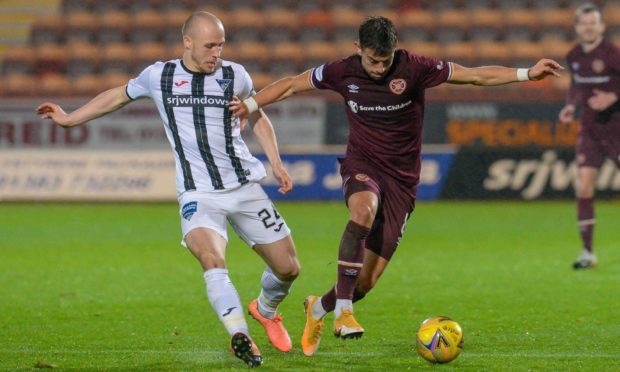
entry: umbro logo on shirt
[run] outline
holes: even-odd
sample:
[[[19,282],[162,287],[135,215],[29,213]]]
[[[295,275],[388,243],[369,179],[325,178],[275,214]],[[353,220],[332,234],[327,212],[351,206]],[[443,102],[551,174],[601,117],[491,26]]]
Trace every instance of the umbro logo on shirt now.
[[[347,87],[348,88],[350,93],[359,93],[359,87],[357,85],[353,84],[352,84]]]

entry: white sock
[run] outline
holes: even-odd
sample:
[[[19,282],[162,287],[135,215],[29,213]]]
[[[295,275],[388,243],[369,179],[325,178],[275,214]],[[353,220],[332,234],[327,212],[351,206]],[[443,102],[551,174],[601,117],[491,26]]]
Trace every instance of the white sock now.
[[[337,298],[334,312],[334,316],[337,318],[341,316],[343,310],[348,310],[353,311],[352,300],[338,299]]]
[[[237,290],[232,283],[229,278],[227,269],[216,268],[205,271],[203,275],[206,285],[207,296],[212,307],[221,322],[227,330],[230,335],[238,332],[242,332],[249,335],[248,327],[244,315],[243,310]]]
[[[290,292],[290,288],[293,282],[292,281],[288,282],[283,281],[277,278],[269,267],[267,267],[262,274],[261,283],[262,288],[258,300],[258,309],[262,316],[272,320],[277,314],[277,307]]]
[[[321,298],[319,297],[320,298],[316,301],[315,301],[311,309],[311,314],[313,318],[320,320],[324,317],[326,316],[327,312],[323,307],[321,302]]]

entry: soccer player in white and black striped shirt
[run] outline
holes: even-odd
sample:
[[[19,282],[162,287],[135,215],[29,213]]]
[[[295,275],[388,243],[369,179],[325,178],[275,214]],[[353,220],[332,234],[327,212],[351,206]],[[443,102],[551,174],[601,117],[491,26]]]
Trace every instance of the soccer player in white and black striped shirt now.
[[[134,100],[148,97],[154,101],[162,119],[176,162],[176,181],[184,242],[203,267],[208,299],[219,318],[231,336],[231,347],[235,355],[252,367],[262,364],[262,356],[250,337],[239,296],[229,278],[225,260],[227,241],[227,221],[229,221],[239,236],[263,258],[267,265],[261,280],[261,294],[249,306],[250,314],[263,325],[272,344],[284,353],[291,349],[290,338],[277,313],[277,307],[286,296],[300,269],[289,228],[257,181],[265,177],[265,169],[260,161],[251,155],[240,134],[240,121],[231,114],[228,108],[233,96],[248,98],[254,94],[251,78],[242,66],[219,58],[226,39],[223,24],[215,15],[205,12],[197,12],[190,16],[183,26],[184,55],[181,59],[154,63],[125,85],[104,92],[68,115],[59,105],[47,102],[36,108],[39,115],[64,127],[76,126],[119,109]],[[281,162],[273,128],[268,118],[261,110],[251,120],[253,130],[271,165],[275,176],[281,184],[280,192],[287,193],[292,189],[292,181]]]

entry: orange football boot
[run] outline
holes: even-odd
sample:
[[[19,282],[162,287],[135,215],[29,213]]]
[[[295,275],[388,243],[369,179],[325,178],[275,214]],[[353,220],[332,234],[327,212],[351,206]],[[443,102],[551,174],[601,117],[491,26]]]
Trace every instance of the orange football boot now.
[[[361,338],[365,330],[355,319],[351,310],[346,309],[342,311],[341,316],[335,319],[334,324],[334,335],[341,338],[345,339],[354,338]]]
[[[291,339],[287,331],[282,322],[282,318],[280,314],[277,314],[272,320],[261,315],[258,309],[258,302],[256,298],[248,305],[248,313],[263,326],[267,334],[269,341],[279,350],[283,352],[289,352],[292,348],[292,344]]]
[[[304,307],[306,315],[306,322],[301,341],[303,353],[307,356],[312,356],[317,351],[320,344],[320,340],[324,324],[322,319],[315,319],[312,315],[311,310],[314,303],[321,297],[315,296],[308,296],[304,303]]]

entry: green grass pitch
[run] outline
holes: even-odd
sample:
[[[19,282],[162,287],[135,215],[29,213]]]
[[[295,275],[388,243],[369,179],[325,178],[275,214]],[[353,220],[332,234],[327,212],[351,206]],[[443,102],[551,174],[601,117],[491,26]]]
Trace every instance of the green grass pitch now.
[[[302,302],[307,294],[322,294],[335,280],[338,239],[348,217],[341,203],[279,203],[278,208],[292,228],[303,270],[281,310],[294,343],[293,351],[285,355],[272,348],[258,323],[248,318],[252,334],[264,354],[263,370],[452,370],[485,371],[525,370],[618,371],[620,364],[620,203],[612,201],[598,202],[595,244],[601,265],[592,271],[575,272],[569,267],[580,250],[573,202],[419,202],[400,247],[376,289],[355,306],[358,321],[367,329],[363,339],[343,341],[331,336],[332,315],[326,317],[326,327],[319,353],[311,358],[302,355],[298,340],[304,325]],[[228,336],[208,304],[199,264],[180,244],[180,224],[176,205],[42,204],[0,204],[0,370],[23,370],[53,366],[58,370],[222,370],[246,368],[228,350]],[[431,315],[447,315],[459,321],[464,331],[464,350],[450,365],[432,366],[415,353],[415,333],[420,322]],[[263,262],[235,236],[231,240],[228,255],[230,273],[245,305],[258,294]]]

